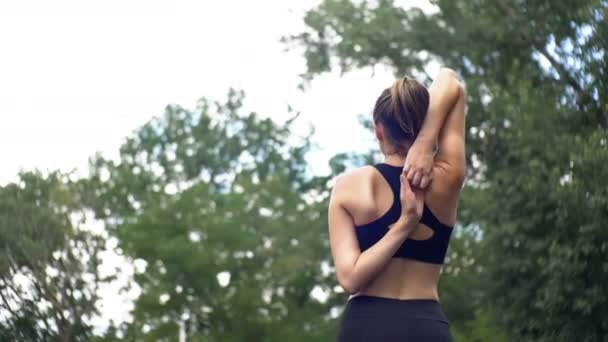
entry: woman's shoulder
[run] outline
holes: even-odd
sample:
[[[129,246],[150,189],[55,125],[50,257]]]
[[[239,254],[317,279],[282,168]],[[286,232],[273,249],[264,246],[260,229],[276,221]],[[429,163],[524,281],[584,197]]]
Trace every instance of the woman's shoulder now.
[[[370,180],[374,173],[374,167],[370,165],[363,166],[347,170],[338,175],[334,177],[332,186],[335,189],[348,188],[352,188],[354,186],[360,185],[366,181]]]
[[[366,165],[368,166],[357,167],[346,171],[333,178],[330,185],[332,189],[332,197],[351,203],[362,195],[372,191],[374,182],[373,180],[374,174],[374,170],[373,166]]]

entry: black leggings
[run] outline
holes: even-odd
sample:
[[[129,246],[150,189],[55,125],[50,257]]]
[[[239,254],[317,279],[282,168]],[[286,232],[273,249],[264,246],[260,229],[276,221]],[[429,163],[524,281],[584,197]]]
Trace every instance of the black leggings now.
[[[408,299],[404,300],[364,295],[359,295],[349,299],[342,314],[337,338],[337,342],[397,342],[451,342],[452,339],[447,318],[442,310],[439,302],[432,299]]]

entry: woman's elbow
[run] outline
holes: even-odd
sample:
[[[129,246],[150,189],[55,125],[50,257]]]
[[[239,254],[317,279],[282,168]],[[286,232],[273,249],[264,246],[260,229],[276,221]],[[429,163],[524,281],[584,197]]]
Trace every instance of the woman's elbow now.
[[[458,80],[457,81],[457,86],[458,96],[464,98],[462,99],[466,99],[466,95],[467,95],[466,89],[463,83]]]
[[[359,288],[354,286],[350,284],[344,284],[342,283],[340,284],[344,291],[350,295],[351,294],[355,294],[359,292],[360,290]]]
[[[467,164],[463,163],[462,164],[455,167],[450,170],[451,171],[448,178],[448,183],[450,188],[452,188],[460,190],[462,187],[466,179],[466,165]]]
[[[440,76],[441,75],[444,75],[456,77],[456,72],[452,69],[448,67],[441,67],[439,71]]]
[[[456,96],[464,94],[464,87],[462,83],[459,79],[458,74],[453,70],[445,67],[440,70],[440,76],[443,80],[448,86],[448,92]]]
[[[360,288],[358,287],[360,287],[352,278],[345,275],[338,275],[338,280],[339,284],[343,289],[343,290],[349,294],[354,294],[358,292],[359,292]]]

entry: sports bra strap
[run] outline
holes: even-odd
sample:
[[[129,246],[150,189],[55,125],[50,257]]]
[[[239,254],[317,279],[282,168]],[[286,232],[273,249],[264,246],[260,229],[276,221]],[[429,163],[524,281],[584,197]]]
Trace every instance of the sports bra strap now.
[[[423,223],[428,226],[434,230],[435,230],[442,229],[440,230],[448,229],[452,229],[453,227],[442,223],[439,220],[432,212],[428,206],[427,206],[425,202],[423,208],[423,213],[420,222]]]
[[[373,165],[380,173],[389,185],[393,193],[395,199],[399,201],[400,195],[400,181],[399,177],[395,177],[394,175],[396,167],[387,164],[381,163]]]

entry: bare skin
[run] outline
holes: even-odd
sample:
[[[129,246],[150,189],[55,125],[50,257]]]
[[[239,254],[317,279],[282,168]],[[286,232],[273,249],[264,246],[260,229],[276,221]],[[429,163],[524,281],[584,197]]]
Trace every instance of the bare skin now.
[[[329,230],[330,244],[338,281],[345,291],[353,296],[362,294],[399,299],[440,299],[437,289],[442,266],[409,259],[391,257],[406,238],[422,240],[432,237],[433,230],[419,222],[423,200],[442,223],[451,226],[455,223],[459,195],[465,172],[465,91],[450,69],[442,69],[429,89],[431,97],[428,113],[422,128],[415,142],[405,155],[386,154],[383,163],[403,167],[401,192],[402,214],[380,241],[362,253],[359,248],[355,233],[356,227],[370,222],[382,216],[392,206],[393,196],[387,183],[375,168],[366,166],[342,175],[336,179],[329,206]],[[376,125],[375,130],[381,149],[387,151],[382,125]],[[438,149],[434,158],[432,150],[436,142]]]

